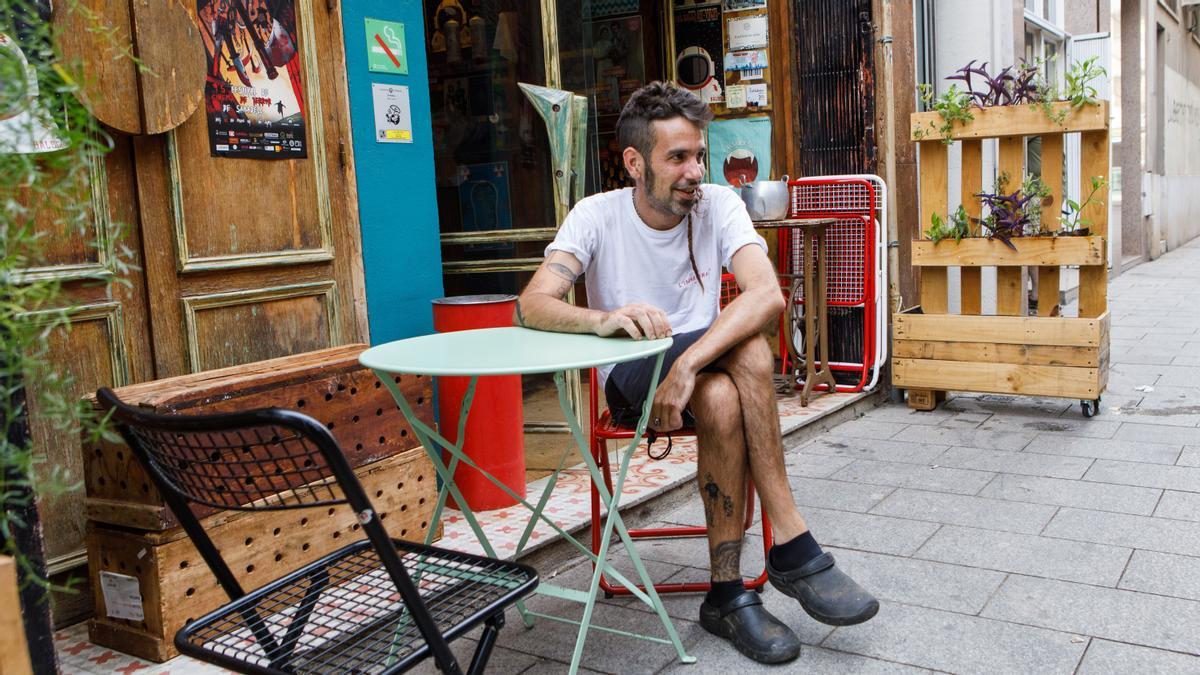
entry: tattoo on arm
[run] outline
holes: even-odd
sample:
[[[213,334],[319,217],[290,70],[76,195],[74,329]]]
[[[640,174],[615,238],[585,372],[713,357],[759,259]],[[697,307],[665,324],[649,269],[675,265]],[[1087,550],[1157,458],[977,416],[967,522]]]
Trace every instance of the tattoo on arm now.
[[[517,321],[519,326],[524,327],[526,326],[526,322],[521,306],[520,300],[518,299],[515,305],[515,310]]]
[[[740,579],[740,563],[741,541],[727,541],[716,545],[710,553],[711,563],[711,576],[714,581],[727,581]]]
[[[547,269],[559,277],[573,284],[577,280],[580,275],[575,273],[567,266],[561,263],[553,262],[549,262],[547,265]]]

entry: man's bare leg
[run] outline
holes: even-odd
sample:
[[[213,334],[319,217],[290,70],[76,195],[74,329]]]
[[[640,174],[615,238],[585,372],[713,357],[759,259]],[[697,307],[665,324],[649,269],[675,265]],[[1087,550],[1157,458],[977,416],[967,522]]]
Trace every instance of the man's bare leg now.
[[[760,595],[744,588],[739,566],[743,534],[747,464],[745,434],[737,388],[728,373],[699,373],[690,403],[696,422],[699,448],[698,457],[698,482],[706,514],[711,567],[712,587],[700,608],[700,624],[708,631],[728,640],[740,651],[754,660],[766,663],[779,663],[792,660],[800,654],[801,643],[795,632],[764,609]]]
[[[718,360],[716,365],[729,374],[736,388],[741,403],[750,472],[777,540],[788,541],[808,530],[807,525],[798,511],[787,478],[780,424],[773,383],[774,359],[767,341],[760,335],[755,335],[736,346]]]
[[[738,400],[738,391],[730,377],[723,373],[699,373],[690,405],[695,416],[699,450],[697,480],[706,515],[712,580],[716,582],[740,580],[740,555],[743,536],[747,459],[742,417],[733,404]]]
[[[874,597],[836,567],[833,557],[821,549],[796,508],[786,475],[781,434],[772,380],[773,356],[764,338],[757,334],[737,345],[716,362],[729,375],[737,389],[741,407],[750,471],[776,535],[777,542],[768,553],[767,567],[768,577],[774,587],[799,601],[808,614],[819,621],[833,625],[852,625],[868,620],[878,612],[879,604]]]

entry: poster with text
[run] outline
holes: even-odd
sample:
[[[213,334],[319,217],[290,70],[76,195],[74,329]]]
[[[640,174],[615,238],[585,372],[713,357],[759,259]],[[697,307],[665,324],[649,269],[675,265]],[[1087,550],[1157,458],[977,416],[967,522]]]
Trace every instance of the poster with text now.
[[[718,120],[710,123],[708,134],[709,180],[714,183],[739,188],[744,184],[758,180],[769,180],[771,171],[771,121],[768,116]]]
[[[204,101],[212,156],[265,159],[290,159],[307,157],[307,149],[301,76],[302,64],[296,28],[295,0],[197,0],[197,14],[207,57],[207,76]]]
[[[724,54],[721,21],[721,6],[717,5],[695,7],[677,7],[674,11],[675,37],[675,80],[681,86],[691,91],[707,104],[718,104],[724,101],[724,70],[721,66]]]

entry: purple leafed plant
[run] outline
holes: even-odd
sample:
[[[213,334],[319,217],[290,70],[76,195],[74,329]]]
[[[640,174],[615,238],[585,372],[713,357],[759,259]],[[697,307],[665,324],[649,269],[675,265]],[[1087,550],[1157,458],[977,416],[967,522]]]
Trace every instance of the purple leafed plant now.
[[[1023,236],[1030,223],[1030,218],[1026,208],[1029,202],[1037,196],[1036,194],[1024,195],[1019,189],[1010,194],[994,193],[981,193],[977,195],[989,210],[989,215],[981,221],[989,239],[997,239],[1013,250],[1017,250],[1011,238]]]
[[[1024,61],[1020,65],[1005,67],[994,76],[987,71],[987,61],[977,67],[974,59],[965,66],[957,70],[954,75],[948,76],[946,80],[961,81],[978,107],[999,106],[1024,103],[1032,103],[1040,100],[1041,93],[1035,81],[1038,71],[1037,66]]]

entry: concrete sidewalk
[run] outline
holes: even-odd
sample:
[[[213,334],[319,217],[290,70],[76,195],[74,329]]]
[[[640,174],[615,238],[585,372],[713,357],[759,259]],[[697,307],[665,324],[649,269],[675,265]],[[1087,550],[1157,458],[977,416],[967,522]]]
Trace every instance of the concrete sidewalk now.
[[[768,607],[795,628],[806,645],[799,660],[778,671],[1011,673],[1200,672],[1200,330],[1200,240],[1123,275],[1111,283],[1112,370],[1099,417],[1083,419],[1076,400],[957,395],[934,412],[922,413],[889,403],[788,450],[789,477],[813,532],[845,569],[883,600],[879,616],[864,625],[834,629],[809,619],[795,602],[770,588],[763,597]],[[674,596],[666,601],[688,650],[701,660],[693,667],[676,664],[671,648],[591,633],[583,663],[598,672],[765,672],[695,624],[700,596]],[[513,615],[492,661],[494,672],[556,672],[564,669],[573,645],[573,627],[545,622],[527,632]],[[674,580],[706,578],[707,559],[703,540],[640,545],[655,574]],[[658,634],[653,616],[634,600],[606,600],[596,612],[599,622]],[[653,517],[665,522],[703,522],[699,499]],[[743,556],[743,571],[762,569],[761,537],[750,535]],[[584,588],[589,566],[580,565],[561,571],[555,583]],[[579,609],[539,596],[533,606],[569,614]]]

